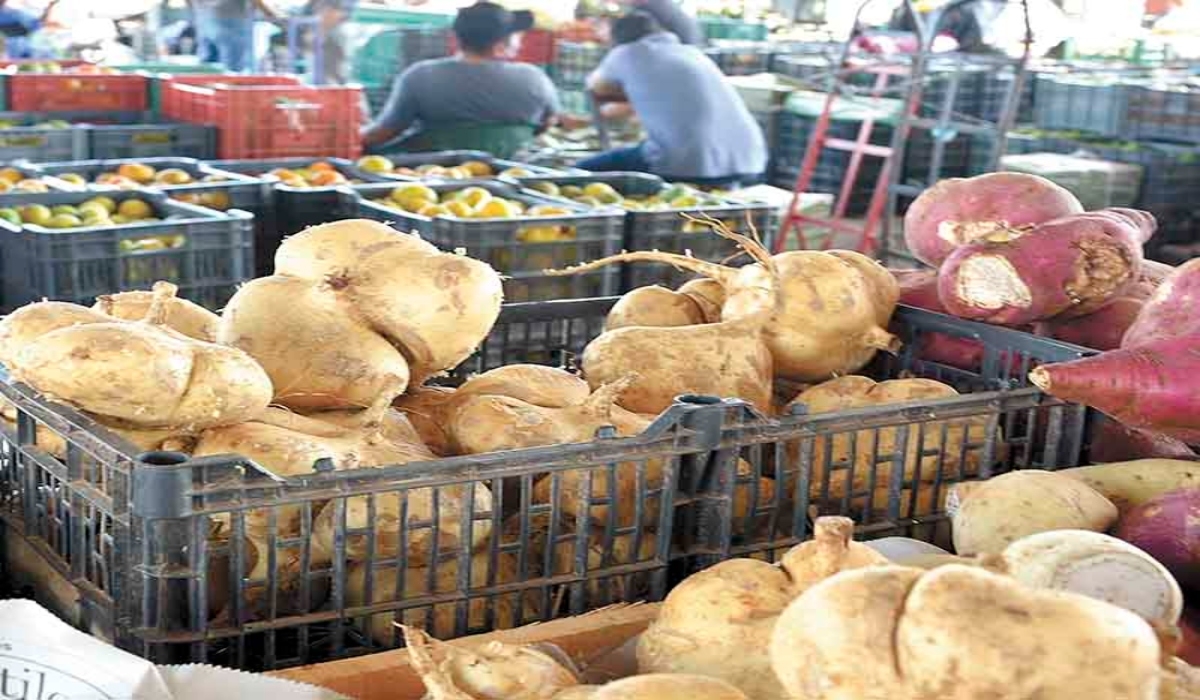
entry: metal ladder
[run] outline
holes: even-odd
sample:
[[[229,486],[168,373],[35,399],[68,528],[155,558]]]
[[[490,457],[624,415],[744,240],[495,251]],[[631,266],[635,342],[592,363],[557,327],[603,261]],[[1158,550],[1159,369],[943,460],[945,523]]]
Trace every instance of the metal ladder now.
[[[939,179],[947,145],[944,134],[988,137],[992,145],[983,170],[994,170],[1005,150],[1006,135],[1014,123],[1019,108],[1032,41],[1026,0],[1009,0],[1023,6],[1026,19],[1025,53],[1019,61],[989,59],[996,69],[1012,69],[1013,76],[996,123],[954,113],[963,71],[957,69],[946,74],[949,82],[933,117],[923,116],[921,108],[930,66],[937,59],[931,48],[943,20],[948,13],[976,0],[956,0],[923,19],[911,0],[904,0],[904,8],[917,36],[918,52],[901,60],[865,60],[853,56],[854,36],[845,42],[835,72],[829,78],[825,104],[811,135],[794,188],[791,206],[784,215],[774,252],[786,250],[794,234],[801,248],[830,249],[837,234],[857,237],[856,250],[884,259],[909,257],[892,249],[893,217],[899,210],[902,199],[914,197]],[[827,133],[840,102],[861,90],[847,82],[851,76],[865,74],[875,76],[866,100],[879,107],[886,95],[901,91],[905,97],[897,114],[889,146],[873,144],[871,140],[879,120],[871,110],[863,119],[855,139],[833,138]],[[801,196],[809,190],[822,157],[831,150],[851,154],[830,216],[813,216],[800,211]],[[934,137],[927,181],[917,184],[903,182],[903,164],[908,140],[914,127],[928,130]],[[863,220],[848,218],[848,209],[865,157],[881,159],[879,174]],[[864,12],[875,0],[864,0],[855,14],[856,28]],[[806,230],[825,233],[811,245],[804,234]]]

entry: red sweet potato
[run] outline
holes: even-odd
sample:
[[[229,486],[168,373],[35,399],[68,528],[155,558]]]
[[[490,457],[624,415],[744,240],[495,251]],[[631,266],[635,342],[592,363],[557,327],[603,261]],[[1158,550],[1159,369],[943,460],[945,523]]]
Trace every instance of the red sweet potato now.
[[[1031,370],[1029,377],[1032,383],[1055,397],[1092,406],[1130,427],[1154,431],[1190,444],[1200,444],[1200,392],[1194,390],[1200,371],[1200,335],[1159,340],[1131,348],[1124,348],[1069,362],[1045,365]]]
[[[964,179],[959,178],[942,180],[921,194],[908,209],[904,223],[906,244],[913,255],[929,265],[939,266],[955,248],[999,228],[1017,228],[1041,223],[1082,212],[1083,207],[1071,192],[1042,177],[1022,173],[1000,172]]]
[[[1113,350],[1120,347],[1127,329],[1133,324],[1144,304],[1143,300],[1131,297],[1119,297],[1094,313],[1075,318],[1058,318],[1040,322],[1034,325],[1034,332],[1038,335],[1101,351]]]
[[[1200,334],[1200,257],[1190,261],[1177,268],[1158,288],[1145,304],[1140,313],[1124,335],[1121,347],[1134,347],[1165,338]]]
[[[1096,464],[1132,461],[1142,459],[1161,458],[1165,459],[1192,460],[1200,459],[1193,450],[1181,441],[1152,431],[1129,427],[1106,416],[1098,415],[1092,431],[1088,462]]]
[[[1061,218],[1025,230],[1009,229],[996,230],[951,252],[939,270],[939,297],[949,313],[963,318],[1013,326],[1064,316],[1080,316],[1094,312],[1130,289],[1139,278],[1142,262],[1142,245],[1154,231],[1151,216],[1142,212],[1113,209]]]

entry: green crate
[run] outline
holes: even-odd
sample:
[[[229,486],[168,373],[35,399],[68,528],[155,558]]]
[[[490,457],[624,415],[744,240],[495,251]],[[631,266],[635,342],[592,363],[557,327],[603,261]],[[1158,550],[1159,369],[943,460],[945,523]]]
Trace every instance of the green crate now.
[[[718,17],[700,17],[699,22],[706,39],[731,39],[751,41],[766,41],[769,34],[769,28],[764,24],[737,19]]]
[[[453,23],[455,15],[435,13],[407,11],[378,7],[358,7],[353,12],[350,19],[351,22],[363,24],[382,24],[404,26],[427,25],[427,26],[449,28]]]

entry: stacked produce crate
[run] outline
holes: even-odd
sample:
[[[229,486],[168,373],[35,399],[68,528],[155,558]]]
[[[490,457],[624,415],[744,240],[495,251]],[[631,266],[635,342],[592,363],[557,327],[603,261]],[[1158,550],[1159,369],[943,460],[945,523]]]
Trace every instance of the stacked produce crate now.
[[[559,95],[564,111],[571,114],[591,114],[591,109],[585,83],[587,78],[599,65],[607,51],[607,47],[597,42],[587,41],[566,41],[560,40],[557,45],[556,57],[552,72],[552,76],[559,91]]]

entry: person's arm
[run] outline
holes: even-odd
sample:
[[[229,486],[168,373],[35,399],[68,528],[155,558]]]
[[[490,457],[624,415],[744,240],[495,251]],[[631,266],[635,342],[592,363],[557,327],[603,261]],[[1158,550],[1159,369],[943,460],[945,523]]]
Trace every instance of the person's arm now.
[[[586,88],[597,102],[618,101],[625,101],[626,99],[618,76],[620,72],[620,54],[619,49],[614,49],[607,54],[596,69],[589,75],[586,81]]]
[[[545,108],[540,122],[536,127],[535,133],[540,135],[557,123],[561,112],[561,106],[557,90],[548,76],[538,70],[541,94]]]
[[[416,101],[411,88],[413,68],[401,74],[394,83],[385,106],[373,122],[362,129],[361,136],[364,147],[369,147],[387,142],[401,135],[417,121],[418,113]]]

